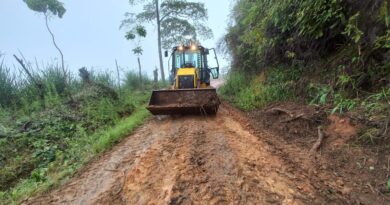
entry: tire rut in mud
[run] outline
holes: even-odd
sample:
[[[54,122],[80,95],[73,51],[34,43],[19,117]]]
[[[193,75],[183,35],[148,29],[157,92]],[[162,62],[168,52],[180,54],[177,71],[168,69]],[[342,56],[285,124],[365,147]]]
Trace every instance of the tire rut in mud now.
[[[312,194],[314,191],[310,185],[309,181],[305,181],[301,182],[301,186],[306,187],[307,194],[298,190],[295,180],[286,176],[293,176],[295,173],[287,174],[282,162],[277,156],[273,156],[270,152],[271,148],[267,146],[260,141],[253,135],[244,129],[240,128],[241,126],[239,123],[229,118],[224,118],[225,131],[226,140],[231,149],[236,162],[236,166],[239,170],[235,180],[240,181],[240,188],[238,193],[240,194],[240,200],[238,204],[310,204],[310,199],[314,198]]]
[[[175,182],[177,173],[183,168],[183,154],[188,150],[184,147],[188,142],[183,141],[187,139],[180,136],[185,135],[189,128],[184,122],[176,122],[169,119],[170,128],[159,130],[160,141],[154,145],[137,160],[139,162],[126,174],[126,181],[122,198],[123,204],[155,204],[168,203],[170,198],[172,188]]]
[[[231,178],[237,176],[237,170],[234,169],[235,165],[231,151],[227,145],[223,136],[216,136],[205,120],[205,121],[194,126],[192,131],[189,136],[191,141],[190,144],[190,155],[186,162],[185,170],[178,178],[176,183],[172,190],[173,194],[169,204],[189,204],[193,203],[198,204],[204,203],[217,204],[224,204],[228,203],[229,198],[233,196],[237,186]]]

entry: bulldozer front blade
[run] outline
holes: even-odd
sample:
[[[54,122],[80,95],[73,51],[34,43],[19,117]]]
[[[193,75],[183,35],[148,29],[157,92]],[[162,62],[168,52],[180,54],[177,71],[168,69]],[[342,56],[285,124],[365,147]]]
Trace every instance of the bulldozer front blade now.
[[[191,89],[169,90],[161,90],[153,91],[149,104],[147,108],[153,115],[184,115],[205,114],[214,115],[217,113],[220,103],[221,103],[214,88],[208,88],[206,89]]]

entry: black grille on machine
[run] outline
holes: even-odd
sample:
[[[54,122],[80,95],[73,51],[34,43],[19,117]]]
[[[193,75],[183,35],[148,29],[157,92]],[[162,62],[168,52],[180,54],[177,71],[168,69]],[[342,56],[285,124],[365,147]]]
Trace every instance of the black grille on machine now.
[[[190,76],[180,76],[179,79],[179,89],[193,89],[194,87],[194,77],[189,75]]]

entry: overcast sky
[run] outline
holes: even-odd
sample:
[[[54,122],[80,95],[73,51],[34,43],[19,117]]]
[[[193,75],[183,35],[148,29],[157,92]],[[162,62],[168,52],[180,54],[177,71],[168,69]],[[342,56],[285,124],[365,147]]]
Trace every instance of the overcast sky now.
[[[116,0],[112,1],[102,0],[62,0],[67,10],[67,11],[62,19],[55,18],[51,19],[50,24],[55,35],[60,48],[63,50],[66,65],[74,72],[84,66],[89,68],[93,68],[97,71],[114,71],[115,67],[115,59],[117,59],[120,66],[126,69],[133,69],[137,68],[136,59],[131,53],[131,49],[135,46],[132,43],[124,39],[125,30],[119,30],[119,26],[124,17],[124,13],[135,9],[128,4],[128,0]],[[10,66],[16,63],[12,56],[20,50],[28,60],[34,62],[36,58],[39,63],[45,63],[59,60],[59,56],[52,43],[49,35],[45,27],[43,16],[28,9],[23,0],[0,0],[0,23],[1,27],[0,36],[0,52],[5,53],[5,63]],[[209,12],[209,17],[208,26],[214,31],[214,38],[203,43],[204,47],[214,47],[218,39],[223,36],[226,30],[231,4],[231,0],[199,0],[199,2],[204,2]],[[142,59],[144,71],[151,75],[153,69],[158,65],[157,44],[154,27],[150,27],[147,39],[143,41],[144,53]]]

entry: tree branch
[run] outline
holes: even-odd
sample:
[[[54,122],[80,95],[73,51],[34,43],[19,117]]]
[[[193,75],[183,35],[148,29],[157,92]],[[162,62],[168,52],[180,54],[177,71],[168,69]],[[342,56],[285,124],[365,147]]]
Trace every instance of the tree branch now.
[[[166,17],[167,17],[173,13],[172,11],[171,11],[167,13],[160,18],[160,22],[164,21]]]

